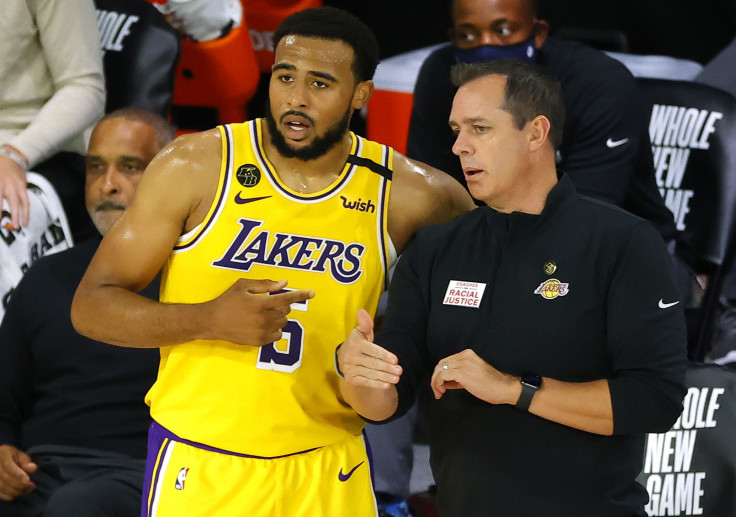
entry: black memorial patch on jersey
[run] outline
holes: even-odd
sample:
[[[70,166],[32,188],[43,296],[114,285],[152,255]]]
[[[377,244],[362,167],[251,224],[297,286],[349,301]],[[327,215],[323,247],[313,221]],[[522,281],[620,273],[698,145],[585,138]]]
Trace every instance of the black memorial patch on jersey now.
[[[238,182],[243,186],[248,188],[253,187],[259,183],[261,178],[261,172],[256,165],[250,164],[244,164],[238,168],[236,175]]]

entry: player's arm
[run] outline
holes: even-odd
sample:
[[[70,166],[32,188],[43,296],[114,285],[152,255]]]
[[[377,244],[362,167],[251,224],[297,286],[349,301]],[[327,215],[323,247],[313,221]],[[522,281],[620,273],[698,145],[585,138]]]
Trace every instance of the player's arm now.
[[[394,172],[389,203],[389,214],[388,229],[393,243],[399,253],[404,249],[418,229],[429,225],[448,221],[467,211],[474,209],[476,206],[469,194],[456,180],[439,170],[396,153],[394,157]]]
[[[164,149],[151,163],[144,174],[133,202],[104,238],[78,288],[72,306],[72,322],[79,332],[93,339],[127,347],[158,347],[199,339],[222,339],[242,344],[262,345],[279,338],[289,310],[289,304],[310,297],[303,291],[294,291],[273,296],[257,296],[261,293],[282,289],[285,283],[265,280],[240,280],[213,301],[196,304],[166,304],[152,301],[136,293],[148,285],[163,266],[180,235],[196,227],[203,219],[209,209],[217,187],[220,167],[221,139],[218,131],[212,131],[181,137]]]

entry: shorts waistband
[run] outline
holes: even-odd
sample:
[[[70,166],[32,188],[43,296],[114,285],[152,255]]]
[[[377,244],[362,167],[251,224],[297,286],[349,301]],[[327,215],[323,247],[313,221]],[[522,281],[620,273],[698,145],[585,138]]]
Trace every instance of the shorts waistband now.
[[[227,455],[245,458],[262,459],[277,459],[307,453],[322,448],[318,447],[278,456],[261,456],[235,452],[210,446],[190,440],[185,439],[175,434],[158,423],[153,421],[150,428],[150,434],[151,438],[158,439],[159,443],[166,439],[181,443],[200,449]]]

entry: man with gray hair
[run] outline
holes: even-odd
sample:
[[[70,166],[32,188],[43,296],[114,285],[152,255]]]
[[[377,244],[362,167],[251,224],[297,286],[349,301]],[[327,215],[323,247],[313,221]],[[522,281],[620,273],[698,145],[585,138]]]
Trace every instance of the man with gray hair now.
[[[159,356],[154,350],[128,350],[93,341],[76,333],[71,325],[70,310],[73,294],[102,237],[98,236],[82,242],[68,250],[41,259],[30,268],[12,294],[0,331],[0,515],[7,517],[41,515],[91,517],[138,514],[140,506],[149,416],[143,396],[155,379]],[[107,115],[94,127],[86,159],[85,197],[87,210],[101,236],[107,233],[132,200],[145,168],[160,149],[175,137],[173,129],[161,116],[136,108],[126,108]],[[147,297],[158,298],[158,280],[142,291]]]

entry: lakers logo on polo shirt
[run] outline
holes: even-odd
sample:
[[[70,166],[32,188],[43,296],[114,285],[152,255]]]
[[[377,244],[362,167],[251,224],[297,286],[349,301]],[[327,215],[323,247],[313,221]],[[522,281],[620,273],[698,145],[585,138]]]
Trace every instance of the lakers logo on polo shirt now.
[[[553,299],[558,297],[567,295],[569,291],[569,284],[561,282],[558,279],[552,278],[543,282],[535,289],[534,294],[537,294],[541,296],[545,299]]]

